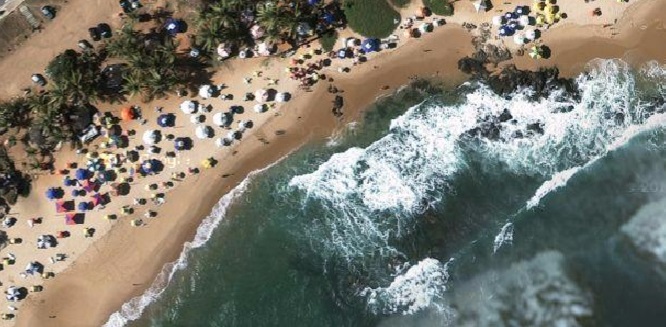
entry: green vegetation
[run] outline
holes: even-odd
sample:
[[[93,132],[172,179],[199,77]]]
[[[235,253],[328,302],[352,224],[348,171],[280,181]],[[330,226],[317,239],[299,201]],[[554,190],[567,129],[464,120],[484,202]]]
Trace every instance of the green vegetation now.
[[[387,0],[345,0],[343,8],[349,25],[353,30],[362,35],[369,37],[376,37],[381,38],[389,36],[395,28],[394,19],[400,19],[399,13],[393,9]]]
[[[92,53],[86,52],[80,54],[73,50],[68,49],[54,58],[46,67],[46,74],[50,81],[51,85],[51,95],[56,103],[61,104],[73,103],[72,104],[88,103],[96,100],[99,93],[99,88],[101,64],[99,57]]]
[[[4,208],[7,204],[14,204],[16,201],[18,196],[21,195],[26,196],[29,191],[29,182],[28,177],[15,168],[14,162],[12,160],[9,156],[5,147],[0,145],[0,206]]]
[[[391,1],[394,6],[400,7],[404,7],[410,4],[411,0],[391,0]]]
[[[424,5],[430,9],[435,15],[449,16],[453,15],[454,11],[453,5],[447,0],[423,0]]]
[[[323,49],[328,52],[333,50],[337,41],[338,35],[336,31],[335,30],[331,30],[322,35],[320,39],[320,42]]]

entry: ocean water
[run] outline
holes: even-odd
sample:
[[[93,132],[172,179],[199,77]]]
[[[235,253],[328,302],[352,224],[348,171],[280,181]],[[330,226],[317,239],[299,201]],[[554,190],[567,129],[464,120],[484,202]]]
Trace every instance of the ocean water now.
[[[575,98],[556,88],[548,97],[533,101],[527,88],[506,97],[495,95],[481,83],[473,82],[445,91],[421,82],[377,103],[362,124],[352,124],[326,142],[309,145],[268,168],[252,175],[232,193],[225,196],[200,228],[195,240],[189,243],[178,262],[168,265],[147,293],[131,301],[109,318],[108,326],[600,326],[663,326],[666,321],[666,188],[666,88],[666,68],[654,62],[634,71],[618,60],[590,62],[589,72],[576,79],[580,94]],[[493,140],[469,133],[476,127],[497,129]]]

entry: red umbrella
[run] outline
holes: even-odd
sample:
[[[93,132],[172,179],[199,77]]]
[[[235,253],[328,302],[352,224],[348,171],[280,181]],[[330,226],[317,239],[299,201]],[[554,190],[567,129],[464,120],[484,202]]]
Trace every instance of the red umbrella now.
[[[85,180],[82,184],[83,184],[82,187],[86,192],[90,192],[94,190],[95,186],[96,186],[95,183],[94,183],[89,180]]]
[[[103,199],[101,195],[99,194],[94,194],[91,198],[94,207],[102,203],[103,201]]]

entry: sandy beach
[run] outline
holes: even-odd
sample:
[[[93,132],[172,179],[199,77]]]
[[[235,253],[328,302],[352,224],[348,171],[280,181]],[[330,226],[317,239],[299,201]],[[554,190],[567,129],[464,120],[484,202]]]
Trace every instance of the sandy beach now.
[[[458,59],[473,53],[472,34],[460,24],[488,22],[501,5],[484,14],[476,14],[469,3],[456,2],[457,15],[447,18],[447,25],[419,38],[400,42],[398,49],[377,53],[367,63],[352,67],[350,60],[338,62],[326,72],[345,99],[344,116],[339,120],[330,113],[334,96],[327,91],[328,82],[317,83],[309,92],[297,89],[297,83],[289,80],[283,70],[289,59],[265,59],[231,60],[214,73],[213,82],[229,85],[225,92],[240,95],[268,85],[260,79],[245,85],[242,80],[260,67],[265,76],[280,79],[277,90],[291,92],[294,99],[262,113],[252,112],[249,107],[238,119],[251,120],[255,126],[245,132],[241,141],[219,151],[211,140],[197,141],[193,150],[182,153],[177,162],[158,175],[134,182],[130,197],[148,197],[151,193],[143,189],[144,184],[161,182],[167,176],[212,156],[219,162],[215,167],[186,178],[171,189],[162,189],[167,200],[164,205],[141,208],[134,216],[121,217],[116,223],[103,219],[103,213],[89,212],[84,225],[95,229],[95,238],[83,238],[83,226],[71,230],[72,236],[54,248],[34,254],[36,236],[64,228],[62,215],[56,215],[52,204],[42,197],[46,189],[59,183],[62,175],[37,175],[32,194],[15,205],[10,213],[22,222],[6,232],[12,237],[20,235],[24,240],[21,246],[9,245],[2,254],[13,253],[18,258],[16,264],[5,268],[0,274],[3,285],[23,282],[16,277],[30,259],[46,263],[56,253],[68,253],[67,261],[48,265],[46,270],[54,272],[56,277],[42,282],[41,277],[29,277],[26,283],[44,285],[44,292],[31,294],[21,305],[14,323],[18,326],[95,326],[103,324],[114,311],[131,298],[143,294],[166,264],[178,258],[186,242],[192,240],[201,221],[222,196],[234,188],[250,173],[268,166],[308,142],[319,142],[350,122],[361,120],[365,109],[379,97],[390,94],[416,76],[443,81],[447,85],[456,85],[468,77],[457,70]],[[557,65],[563,76],[577,76],[589,61],[596,58],[621,58],[636,65],[655,59],[663,61],[666,45],[662,43],[666,21],[666,3],[658,1],[632,1],[627,4],[612,1],[604,11],[603,20],[589,21],[588,11],[599,4],[592,3],[577,11],[562,5],[565,11],[573,13],[562,23],[543,33],[542,42],[553,50],[552,58],[536,61],[524,56],[510,61],[520,68],[532,69]],[[52,23],[47,30],[33,36],[11,55],[0,60],[1,81],[5,86],[0,92],[0,99],[19,94],[26,85],[32,72],[41,70],[54,55],[76,43],[87,26],[102,20],[117,25],[117,6],[114,2],[72,0],[63,8],[61,19]],[[145,127],[134,121],[122,127],[140,131],[129,142],[140,144],[142,131],[155,125],[157,114],[152,108],[159,106],[170,112],[178,111],[178,106],[185,98],[172,97],[145,105],[132,98],[129,103],[141,106],[144,116],[150,123]],[[173,133],[193,137],[194,126],[180,113]],[[129,221],[149,210],[157,211],[157,217],[149,220],[147,225],[139,228],[130,226]],[[56,167],[79,159],[72,151],[64,150],[57,154]],[[116,213],[126,200],[111,201],[104,210]],[[31,228],[23,221],[31,217],[44,217],[44,222]],[[212,104],[215,112],[229,105],[214,99],[201,102]],[[406,16],[421,6],[417,1],[401,12]],[[117,114],[123,106],[107,106],[99,109]],[[339,73],[334,68],[343,66],[352,68],[350,73]],[[615,20],[619,22],[610,28],[601,26]],[[224,134],[224,130],[216,129],[216,134]]]

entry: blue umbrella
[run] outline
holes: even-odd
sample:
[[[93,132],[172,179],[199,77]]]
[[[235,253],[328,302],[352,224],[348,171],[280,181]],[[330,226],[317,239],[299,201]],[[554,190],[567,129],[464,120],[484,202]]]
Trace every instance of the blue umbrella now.
[[[71,196],[74,197],[78,196],[79,195],[79,191],[77,189],[73,189],[71,192]]]
[[[54,188],[48,188],[46,192],[46,197],[50,200],[56,199],[58,195],[57,192],[58,191]]]
[[[86,202],[80,202],[78,205],[78,210],[80,211],[84,211],[88,210],[88,203]]]
[[[82,180],[87,179],[87,178],[89,175],[88,171],[84,169],[80,168],[76,170],[75,176],[77,180]]]
[[[171,36],[175,36],[177,34],[181,32],[181,22],[171,17],[167,19],[165,23],[165,27],[167,31]]]
[[[342,59],[346,58],[347,56],[347,50],[345,49],[340,49],[338,52],[338,57]]]
[[[321,1],[319,0],[308,0],[308,4],[312,6],[316,5]]]
[[[517,6],[514,12],[516,16],[518,16],[526,14],[526,8],[522,6]]]
[[[323,14],[323,19],[326,24],[331,24],[335,22],[335,17],[332,13],[328,12],[327,12]]]
[[[363,41],[361,45],[363,50],[366,52],[370,52],[377,51],[380,49],[380,43],[379,39],[372,38],[368,38]]]
[[[171,115],[167,114],[163,114],[159,116],[157,120],[157,124],[161,127],[167,127],[172,125],[171,121],[172,119]]]
[[[515,14],[511,12],[508,12],[504,14],[504,17],[508,20],[514,19],[515,18]]]

